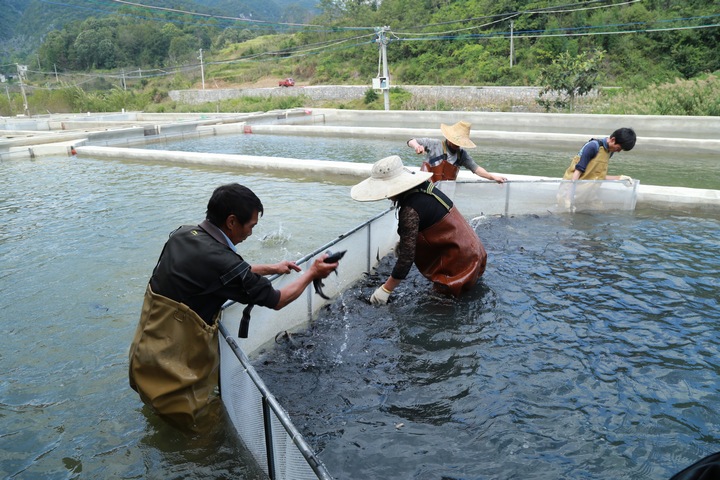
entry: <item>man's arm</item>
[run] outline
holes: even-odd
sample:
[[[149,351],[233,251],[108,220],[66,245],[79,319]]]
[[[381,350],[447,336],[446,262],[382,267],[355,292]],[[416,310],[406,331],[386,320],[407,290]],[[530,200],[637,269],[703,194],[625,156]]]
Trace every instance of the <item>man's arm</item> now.
[[[584,173],[590,161],[597,156],[600,146],[598,141],[592,140],[585,144],[582,148],[580,152],[580,158],[575,166],[573,174],[573,180],[578,180]]]
[[[274,264],[264,264],[254,265],[250,268],[252,272],[263,276],[277,274],[287,274],[293,271],[301,272],[301,268],[294,262],[288,261],[287,260]]]
[[[279,310],[286,306],[298,298],[311,283],[313,280],[325,278],[338,267],[338,262],[332,263],[325,263],[324,260],[327,256],[327,253],[314,261],[310,268],[306,271],[297,279],[291,283],[280,289],[280,299],[278,303],[275,307],[275,310]]]
[[[421,154],[426,153],[426,149],[417,139],[413,138],[408,141],[407,144],[410,148],[413,148],[416,154]]]
[[[466,150],[462,150],[459,156],[458,160],[459,166],[463,166],[474,173],[482,178],[494,181],[498,183],[503,183],[507,181],[507,178],[499,175],[493,174],[489,172],[475,162],[470,155]]]
[[[498,183],[503,183],[507,181],[508,178],[488,172],[482,167],[478,166],[475,170],[474,173],[479,176],[486,179],[494,181]]]

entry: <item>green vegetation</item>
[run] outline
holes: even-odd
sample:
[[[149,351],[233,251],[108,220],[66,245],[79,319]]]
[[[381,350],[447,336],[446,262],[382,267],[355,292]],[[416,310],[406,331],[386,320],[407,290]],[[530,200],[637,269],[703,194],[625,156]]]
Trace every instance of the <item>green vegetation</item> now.
[[[552,108],[563,110],[567,108],[574,112],[577,99],[591,92],[597,85],[597,80],[600,70],[600,65],[605,52],[595,52],[573,56],[567,52],[563,52],[553,59],[551,64],[543,70],[540,76],[539,83],[546,86],[539,93],[538,103],[548,111]]]
[[[631,90],[607,91],[596,100],[590,103],[589,111],[593,113],[642,115],[681,115],[704,116],[720,116],[720,74],[713,74],[690,80],[679,80],[669,83],[649,86],[643,89]]]
[[[159,113],[168,113],[172,112],[183,113],[214,113],[218,112],[229,113],[254,112],[298,108],[306,106],[309,102],[307,97],[299,96],[287,96],[285,97],[243,97],[217,102],[211,102],[195,105],[179,104],[173,101],[147,105],[143,110],[148,112]]]
[[[3,0],[0,18],[0,65],[8,63],[36,63],[35,52],[50,33],[63,30],[92,16],[98,19],[112,15],[128,24],[154,23],[156,31],[158,22],[174,24],[185,33],[201,38],[206,28],[217,29],[211,36],[221,30],[229,41],[240,41],[246,33],[232,18],[246,18],[258,21],[307,23],[317,11],[314,0],[154,0],[150,2],[116,2],[104,0],[65,0],[61,2],[53,2],[45,0]],[[180,13],[176,10],[202,13],[203,16]],[[126,37],[137,29],[131,28],[129,32],[118,34]],[[140,6],[144,3],[158,8],[152,9]],[[208,14],[216,17],[209,19]]]
[[[76,86],[66,86],[52,90],[39,91],[28,98],[29,110],[36,113],[89,112],[145,111],[157,113],[218,112],[245,112],[264,111],[302,107],[310,103],[306,96],[271,97],[245,97],[196,105],[179,104],[169,99],[166,91],[151,89],[136,92],[115,87],[106,91],[88,92]],[[10,103],[7,97],[0,97],[0,114],[6,116],[20,114],[24,111],[21,95],[13,95]]]
[[[208,88],[226,88],[241,85],[276,86],[277,79],[292,76],[300,85],[327,84],[369,85],[379,73],[379,26],[387,25],[387,58],[391,79],[391,104],[393,109],[454,109],[485,108],[441,99],[431,104],[414,99],[401,85],[544,86],[537,104],[549,110],[636,114],[718,115],[720,98],[719,80],[720,16],[715,0],[646,0],[635,2],[612,0],[585,0],[555,8],[552,0],[384,0],[380,2],[356,0],[320,0],[321,14],[303,28],[282,27],[239,22],[229,23],[164,12],[144,11],[141,18],[134,7],[109,15],[68,23],[63,29],[51,31],[33,58],[41,72],[29,72],[26,82],[32,87],[28,99],[31,112],[136,109],[152,111],[255,111],[299,106],[374,109],[383,109],[384,97],[369,89],[361,100],[315,104],[305,97],[248,98],[196,106],[179,105],[168,99],[169,90],[201,87],[199,53],[202,48],[204,81]],[[0,115],[11,115],[23,112],[16,81],[5,98],[0,97]],[[223,0],[207,1],[208,8],[218,6]],[[5,74],[13,73],[14,65],[5,65]],[[511,106],[495,105],[490,108],[504,110]],[[584,95],[597,89],[598,97]],[[53,72],[60,72],[62,83]]]

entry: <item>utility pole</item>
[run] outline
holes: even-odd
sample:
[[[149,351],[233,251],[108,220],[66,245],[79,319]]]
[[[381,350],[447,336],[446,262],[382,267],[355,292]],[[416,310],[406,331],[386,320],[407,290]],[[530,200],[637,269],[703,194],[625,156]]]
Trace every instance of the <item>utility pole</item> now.
[[[202,52],[202,49],[200,49],[199,52],[200,53],[199,57],[201,69],[202,85],[202,89],[205,90],[204,68]]]
[[[59,82],[57,70],[56,64],[54,64],[54,69],[56,81],[56,83]]]
[[[510,23],[510,65],[511,69],[513,67],[514,59],[514,23],[512,20]]]
[[[124,68],[122,70],[122,80],[123,90],[125,91],[127,90],[126,86],[126,82]]]
[[[384,107],[386,111],[390,110],[389,92],[390,84],[387,60],[387,45],[388,41],[385,32],[389,30],[390,26],[385,26],[378,29],[378,36],[377,41],[380,45],[382,63],[384,83],[381,87],[384,95]]]
[[[11,116],[12,114],[14,109],[13,108],[12,101],[11,97],[9,93],[9,89],[8,85],[5,85],[6,93],[8,99],[8,103],[10,110]]]
[[[29,117],[30,115],[26,94],[24,86],[23,79],[24,74],[27,70],[27,65],[22,65],[16,64],[17,69],[20,81],[20,86],[23,99],[24,109],[24,114]]]

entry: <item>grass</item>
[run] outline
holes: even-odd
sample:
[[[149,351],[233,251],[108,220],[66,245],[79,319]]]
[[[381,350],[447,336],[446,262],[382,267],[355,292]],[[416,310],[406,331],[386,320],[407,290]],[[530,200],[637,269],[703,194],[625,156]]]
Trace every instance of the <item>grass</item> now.
[[[243,97],[196,105],[180,104],[169,98],[169,90],[198,88],[199,78],[178,75],[158,81],[144,81],[125,90],[116,85],[102,85],[100,89],[88,92],[76,86],[65,85],[51,90],[35,90],[28,98],[30,114],[98,112],[128,110],[155,112],[201,113],[222,112],[234,113],[296,108],[328,108],[370,110],[384,110],[384,96],[368,89],[363,98],[339,101],[314,101],[307,96]],[[720,71],[691,80],[681,80],[640,89],[602,89],[597,97],[582,99],[576,107],[576,112],[600,114],[720,116]],[[505,103],[496,105],[463,102],[441,99],[430,101],[414,98],[407,90],[393,86],[390,90],[390,105],[393,110],[486,111],[539,111],[537,103],[522,105]],[[218,71],[226,80],[216,77],[205,81],[212,88],[234,88],[239,83],[259,82],[263,79],[249,77],[250,73],[227,69]],[[24,110],[21,93],[15,93],[0,97],[0,115],[11,116],[22,114]],[[285,77],[268,71],[265,84],[275,84],[278,78]]]

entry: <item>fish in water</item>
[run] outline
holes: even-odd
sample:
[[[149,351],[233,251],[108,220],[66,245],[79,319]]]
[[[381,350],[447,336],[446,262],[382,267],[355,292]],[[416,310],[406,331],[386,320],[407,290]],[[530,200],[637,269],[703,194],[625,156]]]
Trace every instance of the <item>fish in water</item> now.
[[[347,250],[343,250],[335,253],[327,252],[329,256],[323,261],[326,263],[334,263],[339,261],[345,254]],[[324,284],[321,279],[313,279],[313,285],[316,293],[324,299],[329,300],[330,298],[323,293],[322,288]],[[335,272],[337,276],[337,271],[335,271]]]
[[[291,234],[283,232],[282,226],[280,223],[277,232],[272,232],[265,235],[260,240],[263,246],[268,247],[284,245],[291,239]]]

